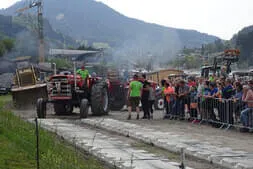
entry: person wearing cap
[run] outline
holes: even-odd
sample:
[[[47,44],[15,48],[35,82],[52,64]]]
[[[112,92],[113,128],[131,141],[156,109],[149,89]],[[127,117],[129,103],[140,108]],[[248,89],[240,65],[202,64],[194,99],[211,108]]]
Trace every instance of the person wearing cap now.
[[[131,114],[133,106],[134,107],[136,107],[137,116],[137,120],[139,119],[139,115],[140,111],[139,106],[142,93],[143,84],[142,83],[138,81],[138,75],[134,75],[133,80],[134,81],[130,82],[129,87],[128,96],[129,100],[128,111],[129,112],[128,119],[129,121],[131,118]]]

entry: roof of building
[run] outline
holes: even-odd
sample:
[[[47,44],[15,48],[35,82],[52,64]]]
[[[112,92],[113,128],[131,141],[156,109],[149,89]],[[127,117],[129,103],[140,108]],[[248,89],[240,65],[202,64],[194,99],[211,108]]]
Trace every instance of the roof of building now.
[[[80,55],[89,54],[98,53],[101,51],[94,51],[80,50],[76,50],[60,49],[50,49],[49,52],[50,55],[63,55],[67,56]]]
[[[17,57],[11,61],[18,62],[27,61],[31,59],[33,57],[29,56],[19,56],[21,57]]]
[[[183,70],[173,69],[163,69],[155,71],[146,73],[148,74],[152,74],[160,72],[174,72],[183,73],[184,71]]]

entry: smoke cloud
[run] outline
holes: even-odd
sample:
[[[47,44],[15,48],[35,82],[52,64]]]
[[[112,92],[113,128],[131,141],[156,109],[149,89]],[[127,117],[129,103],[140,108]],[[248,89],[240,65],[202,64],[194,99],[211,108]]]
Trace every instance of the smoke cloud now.
[[[173,58],[175,58],[179,50],[182,49],[182,44],[180,40],[177,32],[173,30],[158,30],[158,32],[152,32],[148,30],[144,30],[141,34],[136,34],[135,37],[132,37],[124,41],[124,43],[120,46],[114,49],[112,53],[114,59],[118,64],[123,63],[127,61],[131,63],[146,62],[151,59],[153,66],[154,64],[154,68],[159,68],[161,64],[162,63],[166,63]]]

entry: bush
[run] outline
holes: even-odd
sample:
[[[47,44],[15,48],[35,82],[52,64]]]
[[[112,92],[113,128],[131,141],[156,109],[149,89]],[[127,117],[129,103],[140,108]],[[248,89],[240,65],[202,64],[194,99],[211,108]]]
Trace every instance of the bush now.
[[[2,42],[4,45],[6,50],[9,52],[13,49],[14,45],[14,40],[12,39],[3,39]]]

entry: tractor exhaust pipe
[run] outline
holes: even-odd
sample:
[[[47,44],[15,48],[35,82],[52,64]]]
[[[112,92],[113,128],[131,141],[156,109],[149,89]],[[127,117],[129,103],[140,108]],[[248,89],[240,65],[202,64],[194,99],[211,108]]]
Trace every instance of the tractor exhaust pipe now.
[[[74,60],[74,89],[76,90],[77,85],[76,72],[76,62]]]
[[[52,63],[54,72],[54,76],[55,75],[57,74],[56,67],[56,63]]]

